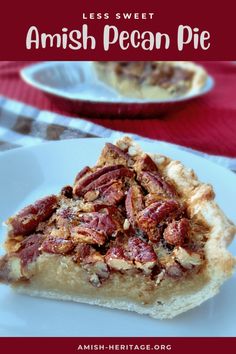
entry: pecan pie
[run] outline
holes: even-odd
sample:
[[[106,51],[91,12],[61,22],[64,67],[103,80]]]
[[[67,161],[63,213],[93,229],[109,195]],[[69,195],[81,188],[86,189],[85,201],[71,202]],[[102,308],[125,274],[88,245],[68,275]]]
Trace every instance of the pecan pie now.
[[[4,283],[9,283],[18,291],[32,295],[80,302],[133,311],[160,319],[173,317],[200,304],[217,293],[222,283],[232,274],[235,263],[233,256],[226,250],[226,246],[232,241],[236,228],[227,218],[214,201],[214,193],[211,186],[199,182],[193,171],[186,168],[179,162],[157,154],[149,155],[145,153],[128,137],[124,137],[114,144],[106,144],[95,167],[86,166],[78,173],[72,186],[65,186],[58,195],[49,195],[26,207],[7,220],[8,234],[5,244],[6,254],[0,260],[0,280]]]
[[[143,99],[168,99],[174,97],[178,97],[198,91],[203,87],[207,79],[207,75],[205,71],[202,67],[191,62],[157,61],[153,62],[147,61],[133,61],[129,62],[95,62],[94,65],[99,78],[101,80],[115,89],[123,96],[132,97]]]

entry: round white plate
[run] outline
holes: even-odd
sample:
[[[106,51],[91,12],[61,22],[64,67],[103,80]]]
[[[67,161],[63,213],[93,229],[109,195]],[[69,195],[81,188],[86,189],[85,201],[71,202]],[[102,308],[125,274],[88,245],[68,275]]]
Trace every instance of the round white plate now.
[[[27,296],[15,294],[8,286],[0,285],[0,336],[235,336],[236,332],[235,323],[236,304],[235,295],[236,291],[235,276],[224,284],[219,294],[199,307],[185,313],[172,320],[159,321],[132,313],[75,303],[33,298]],[[63,185],[72,183],[77,172],[85,165],[94,164],[106,140],[102,139],[80,139],[46,143],[29,148],[20,148],[0,154],[0,194],[1,198],[0,209],[1,222],[24,206],[45,195],[58,192]],[[201,180],[213,184],[217,197],[217,201],[229,217],[236,223],[235,201],[236,197],[236,176],[229,171],[202,158],[174,148],[165,143],[145,143],[141,144],[144,150],[151,152],[158,152],[182,161],[186,166],[194,168]],[[2,226],[0,240],[3,241],[5,230]],[[232,252],[236,254],[235,242],[230,248]]]
[[[92,62],[84,61],[76,62],[64,61],[56,62],[51,61],[31,65],[21,70],[21,76],[24,81],[48,95],[57,105],[68,111],[77,112],[86,115],[110,115],[114,116],[121,115],[140,115],[144,116],[157,115],[175,107],[181,107],[184,103],[203,95],[210,91],[214,85],[214,81],[212,77],[208,75],[205,85],[200,89],[193,90],[185,95],[176,98],[160,99],[145,99],[131,98],[120,95],[118,92],[99,80],[94,69]]]

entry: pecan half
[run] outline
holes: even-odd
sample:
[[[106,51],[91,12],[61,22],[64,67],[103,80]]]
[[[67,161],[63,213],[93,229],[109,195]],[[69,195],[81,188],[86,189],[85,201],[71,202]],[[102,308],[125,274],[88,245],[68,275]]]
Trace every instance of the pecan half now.
[[[170,223],[164,231],[164,232],[163,236],[166,242],[171,245],[180,246],[184,244],[184,242],[188,235],[189,227],[189,223],[188,219],[184,218],[181,219],[175,222],[175,220]]]
[[[107,185],[107,183],[115,182],[120,179],[126,178],[130,179],[133,178],[134,174],[131,170],[125,167],[119,167],[121,168],[116,168],[116,169],[103,174],[99,177],[84,187],[80,194],[83,195],[89,191],[92,190],[98,190],[102,188]]]
[[[123,189],[123,184],[121,180],[118,181],[113,183],[109,183],[106,185],[99,188],[100,193],[103,201],[109,204],[114,205],[118,204],[124,197],[125,193]]]
[[[155,172],[143,171],[138,174],[138,180],[143,187],[148,191],[148,193],[154,194],[158,194],[170,197],[175,197],[176,193],[174,186],[169,183],[164,179],[159,172]]]
[[[138,213],[138,212],[142,210],[144,206],[143,201],[143,197],[142,192],[140,187],[136,185],[132,185],[128,191],[125,202],[125,206],[127,215],[130,222],[133,227],[136,225],[136,217]]]
[[[22,241],[21,246],[17,254],[21,260],[21,265],[25,266],[29,263],[35,261],[40,254],[40,248],[43,241],[42,235],[34,234],[32,235],[27,237]]]
[[[117,146],[110,143],[106,143],[104,148],[103,149],[100,157],[98,163],[100,165],[113,165],[118,164],[122,165],[127,166],[130,159],[130,156]]]
[[[72,239],[75,244],[80,243],[95,244],[99,245],[103,245],[106,241],[106,236],[103,232],[99,232],[90,228],[86,227],[78,226],[71,229],[71,235]]]
[[[106,209],[102,209],[102,212],[95,212],[85,213],[80,216],[80,222],[81,222],[80,226],[82,226],[95,230],[99,232],[103,232],[105,235],[110,236],[118,229],[122,227],[116,217],[117,213],[113,215],[110,212],[108,208],[104,208]]]
[[[152,270],[157,263],[157,256],[153,249],[153,247],[140,239],[136,237],[133,237],[128,240],[128,246],[126,250],[126,255],[127,255],[129,259],[133,260],[134,263],[137,268],[141,270],[147,275],[149,275],[152,271]]]
[[[68,227],[66,226],[73,225],[77,225],[78,223],[78,216],[76,212],[72,207],[68,206],[67,206],[57,210],[56,219],[56,223],[59,228]]]
[[[133,167],[136,172],[139,173],[142,171],[148,171],[157,172],[158,170],[158,169],[155,163],[149,155],[145,154],[144,154],[141,156],[137,157],[137,158]]]
[[[73,197],[73,189],[72,187],[68,185],[68,186],[63,187],[61,191],[61,195],[65,197],[70,199],[71,198]]]
[[[130,259],[134,260],[135,264],[141,264],[145,263],[150,262],[154,265],[155,264],[157,260],[157,256],[152,246],[149,244],[136,237],[133,237],[128,240],[127,254],[128,254]]]
[[[89,202],[93,202],[94,201],[98,198],[100,193],[99,192],[98,190],[90,190],[92,191],[88,191],[84,196],[84,199]]]
[[[174,249],[173,254],[173,255],[178,262],[180,263],[183,268],[187,269],[191,269],[196,266],[200,266],[201,265],[203,261],[202,257],[199,253],[195,252],[192,252],[192,251],[182,247],[178,247]]]
[[[66,254],[70,252],[74,249],[75,246],[71,239],[66,239],[59,237],[48,236],[43,242],[40,248],[41,251],[49,253],[58,254]]]
[[[22,273],[22,263],[19,257],[18,256],[10,255],[5,255],[2,257],[0,257],[0,282],[7,283],[11,283],[11,284],[16,281],[22,280],[26,280],[25,276]]]
[[[87,166],[85,166],[81,171],[80,170],[76,176],[75,181],[76,182],[80,180],[80,179],[89,173],[92,172],[91,168]]]
[[[144,198],[144,202],[146,207],[158,201],[168,200],[169,198],[163,195],[157,194],[149,194],[151,193],[147,194]]]
[[[115,165],[113,166],[108,166],[101,168],[94,172],[89,174],[89,175],[86,174],[81,176],[81,173],[83,170],[79,173],[79,178],[77,174],[77,176],[74,187],[74,194],[78,195],[76,196],[82,196],[89,190],[93,188],[90,188],[85,191],[84,192],[85,187],[86,187],[96,180],[101,176],[108,173],[109,172],[114,171],[124,166],[120,165]]]
[[[138,213],[136,220],[137,220],[137,224],[140,229],[146,233],[151,241],[156,242],[160,239],[161,235],[160,231],[164,223],[170,221],[175,217],[176,217],[180,214],[181,210],[180,206],[178,202],[174,200],[166,200],[162,201],[156,202],[145,208],[145,209]]]
[[[17,235],[22,235],[26,236],[35,231],[40,222],[45,221],[50,218],[54,211],[57,207],[57,196],[53,195],[45,197],[28,206],[23,209],[13,217],[9,218],[8,223],[11,226],[10,235],[16,236]]]
[[[106,254],[105,259],[106,262],[110,268],[120,271],[132,269],[134,267],[133,262],[126,257],[124,253],[124,251],[122,247],[111,247]]]

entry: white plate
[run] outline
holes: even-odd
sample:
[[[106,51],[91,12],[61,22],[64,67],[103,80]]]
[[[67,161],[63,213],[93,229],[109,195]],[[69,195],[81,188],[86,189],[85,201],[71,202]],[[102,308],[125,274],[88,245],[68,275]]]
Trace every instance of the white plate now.
[[[181,107],[181,104],[205,94],[211,90],[214,84],[213,78],[208,76],[205,84],[201,89],[193,90],[189,93],[177,98],[159,99],[142,99],[125,97],[121,95],[115,90],[111,88],[100,80],[98,78],[91,62],[84,61],[78,62],[61,62],[44,62],[31,65],[21,70],[21,75],[22,79],[32,86],[42,91],[66,110],[79,112],[86,115],[105,114],[119,115],[124,114],[131,114],[135,115],[139,114],[157,115],[173,107]],[[94,111],[94,104],[96,104],[96,108]]]
[[[235,336],[236,332],[235,323],[236,303],[235,296],[236,290],[235,275],[222,288],[219,294],[199,307],[185,313],[172,320],[165,320],[161,321],[131,313],[81,304],[34,298],[15,294],[8,286],[0,285],[0,336],[7,336]],[[0,177],[0,213],[2,221],[22,207],[38,198],[47,194],[58,192],[63,185],[72,183],[75,175],[84,165],[94,164],[104,143],[105,139],[80,139],[45,143],[34,147],[18,149],[6,152],[0,155],[1,172]],[[202,158],[174,148],[165,143],[143,143],[142,147],[147,151],[154,152],[158,151],[171,157],[182,161],[187,166],[194,168],[202,181],[212,183],[215,189],[218,203],[232,220],[236,222],[235,204],[236,196],[236,176],[229,171]],[[0,237],[2,242],[5,231],[2,227]],[[231,247],[232,252],[236,255],[236,248],[234,243]]]

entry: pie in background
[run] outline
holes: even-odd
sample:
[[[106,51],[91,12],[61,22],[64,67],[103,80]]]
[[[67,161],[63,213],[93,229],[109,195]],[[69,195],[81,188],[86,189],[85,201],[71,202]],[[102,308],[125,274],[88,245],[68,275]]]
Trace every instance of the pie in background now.
[[[226,248],[233,238],[236,229],[216,204],[212,187],[199,181],[193,171],[184,167],[181,163],[159,154],[146,154],[128,137],[124,137],[114,144],[107,143],[103,149],[95,167],[86,166],[77,174],[73,186],[65,186],[58,195],[49,195],[26,207],[8,219],[8,233],[5,245],[6,253],[0,260],[0,281],[11,285],[16,291],[36,296],[73,301],[138,312],[158,319],[171,318],[198,305],[215,295],[224,281],[233,274],[235,259]]]
[[[205,85],[207,78],[207,72],[199,65],[197,65],[192,62],[182,61],[130,61],[124,62],[120,61],[116,62],[108,61],[106,62],[94,62],[94,67],[99,79],[117,91],[120,95],[132,98],[162,100],[189,95],[198,92]]]

